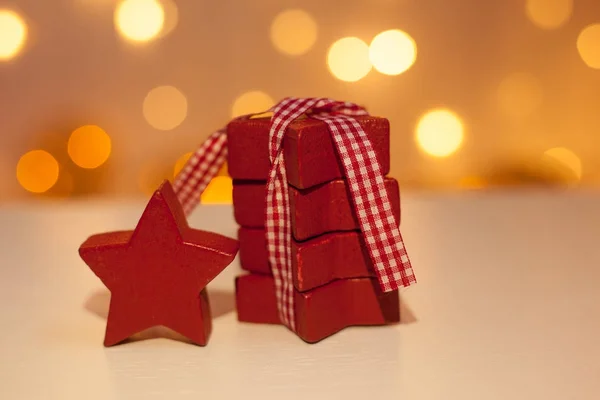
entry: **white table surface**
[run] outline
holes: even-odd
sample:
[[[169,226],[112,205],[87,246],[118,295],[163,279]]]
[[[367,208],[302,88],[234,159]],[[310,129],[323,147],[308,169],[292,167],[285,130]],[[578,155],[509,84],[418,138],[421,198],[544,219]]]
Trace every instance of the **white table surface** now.
[[[109,230],[133,228],[141,213],[144,203],[89,202],[6,205],[0,208],[0,399],[271,399],[381,399],[482,400],[560,400],[600,399],[600,193],[532,191],[509,193],[479,193],[444,195],[404,195],[402,231],[420,283],[401,295],[406,309],[402,325],[378,328],[350,328],[316,345],[307,345],[283,327],[240,324],[232,307],[233,276],[239,273],[237,261],[209,286],[215,318],[210,344],[204,348],[165,338],[137,341],[107,349],[102,346],[109,293],[76,254],[79,244],[90,234]],[[229,206],[203,206],[190,219],[193,226],[235,236],[236,229]]]

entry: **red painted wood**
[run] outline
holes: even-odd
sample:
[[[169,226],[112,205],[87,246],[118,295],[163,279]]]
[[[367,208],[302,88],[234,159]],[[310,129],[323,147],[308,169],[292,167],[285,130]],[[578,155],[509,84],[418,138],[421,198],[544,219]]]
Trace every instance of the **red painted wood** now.
[[[242,269],[252,272],[271,275],[271,271],[268,258],[267,242],[264,229],[253,229],[240,227],[238,230],[238,239],[240,244],[239,253],[239,259]]]
[[[265,223],[266,191],[266,182],[237,181],[233,180],[232,199],[234,218],[239,225],[250,228],[263,228]]]
[[[362,278],[376,277],[375,271],[371,262],[366,245],[359,232],[347,232],[329,233],[304,242],[292,241],[292,272],[294,287],[302,293],[339,279]]]
[[[290,186],[290,201],[292,230],[294,238],[300,241],[319,235],[326,232],[345,231],[360,229],[359,222],[352,205],[350,191],[345,180],[336,180],[317,187],[300,191]],[[396,221],[400,222],[400,199],[398,182],[392,178],[385,178],[385,186]]]
[[[304,242],[292,241],[292,275],[294,286],[301,293],[326,284],[337,279],[343,279],[369,277],[376,277],[366,246],[358,231],[329,233]],[[267,252],[265,234],[263,229],[239,228],[238,235],[240,243],[240,262],[242,269],[255,273],[271,275]]]
[[[397,291],[385,293],[381,292],[375,279],[359,279],[339,280],[305,293],[295,292],[295,309],[297,333],[300,338],[309,343],[316,343],[350,326],[382,325],[398,323],[400,319],[399,295]],[[280,324],[277,311],[274,282],[273,278],[268,276],[251,274],[244,276],[238,277],[236,281],[236,299],[238,314],[238,320],[242,322],[274,324]]]
[[[274,279],[272,277],[255,274],[249,274],[243,276],[237,277],[235,282],[236,292],[236,308],[239,321],[266,324],[280,324],[277,307],[276,300]]]
[[[344,177],[343,169],[327,127],[324,122],[313,119],[303,119],[293,122],[288,129],[284,138],[284,152],[288,182],[298,188],[308,188],[326,182]],[[247,120],[234,120],[227,126],[228,142],[228,171],[232,178],[240,180],[248,180],[267,181],[270,165],[268,146],[268,140],[270,124],[270,118],[258,118]],[[389,172],[390,165],[389,142],[389,122],[386,118],[368,117],[356,117],[359,122],[372,142],[376,156],[381,165],[384,175]]]
[[[350,200],[349,188],[344,180],[336,180],[310,189],[300,190],[289,187],[292,230],[292,234],[295,239],[302,241],[328,232],[356,230],[360,228],[359,223]],[[262,183],[239,182],[235,181],[233,188],[233,195],[234,215],[237,223],[243,227],[260,228],[264,226],[266,185]],[[394,216],[398,222],[401,216],[399,187],[397,181],[392,178],[385,178],[385,184]]]
[[[134,334],[154,326],[165,326],[185,336],[198,345],[206,345],[212,328],[209,304],[205,286],[233,261],[238,250],[238,242],[222,235],[190,228],[177,198],[169,182],[165,182],[152,196],[135,230],[124,232],[112,232],[92,236],[81,245],[79,252],[81,257],[112,293],[104,345],[110,346],[120,343]]]

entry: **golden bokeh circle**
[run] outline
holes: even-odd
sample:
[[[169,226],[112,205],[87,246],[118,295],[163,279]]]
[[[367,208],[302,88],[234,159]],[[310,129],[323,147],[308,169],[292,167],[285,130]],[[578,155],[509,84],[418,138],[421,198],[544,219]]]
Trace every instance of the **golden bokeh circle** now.
[[[156,129],[161,130],[168,131],[176,128],[184,121],[187,116],[188,108],[187,100],[184,94],[178,89],[172,86],[160,86],[151,90],[144,99],[143,106],[143,114],[147,122]]]
[[[556,147],[548,150],[544,152],[543,158],[548,161],[553,161],[555,162],[572,173],[577,181],[581,179],[582,175],[582,163],[580,158],[571,150],[567,148],[563,147]]]
[[[27,38],[27,26],[23,18],[13,11],[9,10],[0,10],[0,61],[6,61],[15,58],[20,53],[24,46]]]
[[[119,33],[128,40],[135,42],[147,42],[157,37],[161,32],[165,23],[165,14],[163,6],[158,0],[122,0],[117,6],[115,10],[115,25]]]
[[[232,106],[231,116],[235,118],[239,116],[264,112],[271,108],[275,103],[272,97],[261,91],[251,91],[244,93],[236,98]]]
[[[540,80],[532,74],[519,72],[510,75],[503,80],[498,88],[498,103],[503,112],[512,117],[518,118],[528,116],[540,107],[543,101],[543,86]]]
[[[413,38],[405,32],[400,30],[395,29],[385,31],[378,34],[372,41],[369,47],[369,58],[374,68],[382,74],[391,75],[398,75],[403,73],[409,69],[415,62],[417,57],[417,47]]]
[[[183,154],[176,162],[174,166],[173,176],[175,177],[179,174],[186,164],[188,160],[189,160],[193,153],[192,152],[188,152],[188,153]]]
[[[232,192],[233,186],[231,177],[226,176],[215,176],[211,181],[204,191],[201,196],[201,204],[232,204]]]
[[[582,30],[577,39],[577,48],[580,55],[585,64],[591,68],[596,69],[600,69],[600,23],[589,25]]]
[[[49,153],[43,150],[34,150],[26,153],[19,159],[16,170],[16,176],[19,183],[25,190],[34,193],[43,193],[48,191],[55,185],[58,180],[60,170],[58,161]]]
[[[99,167],[107,161],[111,153],[111,139],[107,133],[101,128],[95,125],[85,125],[73,131],[69,139],[67,150],[72,161],[81,168],[90,169],[94,169]]]
[[[444,108],[427,111],[420,119],[415,130],[417,144],[422,151],[431,156],[436,157],[448,157],[459,149],[463,142],[464,138],[464,126],[460,117],[452,111]]]
[[[284,54],[295,56],[304,54],[312,48],[317,39],[317,24],[312,16],[304,10],[298,9],[290,9],[282,12],[276,16],[271,25],[270,34],[271,40],[275,48],[279,51]]]
[[[533,24],[542,29],[556,29],[566,24],[573,12],[573,0],[527,0],[525,4],[525,11],[527,16]]]
[[[179,22],[179,10],[177,4],[172,0],[159,0],[163,8],[164,20],[162,29],[159,34],[159,38],[167,35],[174,31],[177,26]]]
[[[327,59],[327,64],[331,73],[338,79],[347,82],[355,82],[365,77],[372,70],[372,65],[369,56],[369,46],[362,40],[356,37],[345,37],[333,43],[328,52]]]

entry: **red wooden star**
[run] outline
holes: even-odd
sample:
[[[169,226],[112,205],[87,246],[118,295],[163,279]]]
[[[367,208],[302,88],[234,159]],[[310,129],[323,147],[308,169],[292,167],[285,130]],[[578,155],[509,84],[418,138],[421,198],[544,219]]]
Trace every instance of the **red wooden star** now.
[[[165,326],[186,337],[198,345],[206,345],[212,326],[209,304],[205,286],[232,262],[238,250],[238,241],[216,234],[190,228],[183,211],[170,183],[166,181],[153,195],[134,231],[112,232],[92,236],[80,246],[79,252],[81,257],[112,293],[104,345],[111,346],[121,342],[134,334],[154,326]]]

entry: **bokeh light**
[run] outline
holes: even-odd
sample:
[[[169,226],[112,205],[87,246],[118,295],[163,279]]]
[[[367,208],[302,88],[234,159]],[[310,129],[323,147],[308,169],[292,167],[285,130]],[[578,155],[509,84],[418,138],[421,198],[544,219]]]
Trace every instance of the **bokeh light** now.
[[[176,3],[172,0],[160,0],[161,5],[162,4],[164,16],[164,20],[162,29],[159,34],[159,37],[163,37],[167,35],[173,31],[177,27],[179,20],[179,11]]]
[[[557,147],[548,150],[544,152],[544,156],[543,158],[547,161],[552,161],[558,164],[567,170],[574,175],[575,180],[580,180],[582,175],[582,164],[580,158],[571,150],[564,147]]]
[[[276,49],[285,54],[295,56],[304,54],[312,48],[317,38],[317,25],[313,17],[305,11],[298,9],[293,9],[284,11],[277,15],[272,23],[270,32],[271,40]]]
[[[158,0],[123,0],[118,5],[115,11],[115,25],[120,34],[127,39],[136,42],[145,42],[156,38],[161,32],[165,23],[165,15],[163,6]]]
[[[20,159],[17,165],[16,174],[17,179],[20,185],[26,190],[33,193],[44,193],[51,189],[56,183],[59,177],[59,165],[56,159],[49,153],[43,150],[33,150],[23,155]]]
[[[168,131],[173,129],[180,125],[186,118],[188,109],[187,100],[184,94],[178,89],[172,86],[160,86],[151,90],[147,95],[143,103],[143,114],[147,122],[156,129]]]
[[[108,134],[100,127],[93,125],[87,125],[79,128],[72,132],[68,142],[68,153],[72,161],[80,167],[88,169],[93,169],[98,167],[105,163],[111,154],[111,140]]]
[[[241,94],[234,102],[232,108],[232,117],[236,117],[249,114],[263,112],[271,108],[275,103],[273,99],[267,94],[261,91],[252,91]]]
[[[463,124],[460,118],[453,112],[447,109],[440,108],[432,110],[423,115],[419,121],[416,128],[416,140],[422,151],[429,155],[436,157],[446,157],[457,151],[463,142],[464,130]]]
[[[410,35],[400,30],[389,30],[380,33],[374,38],[369,47],[369,58],[374,68],[381,73],[388,75],[399,75],[406,71],[415,63],[417,55],[417,49],[416,44]]]
[[[485,178],[475,175],[469,175],[471,176],[466,176],[460,179],[459,183],[459,187],[463,189],[474,190],[486,188],[489,185]]]
[[[53,199],[66,199],[74,195],[76,189],[76,185],[75,180],[73,174],[69,170],[65,168],[61,168],[58,179],[54,185],[52,186],[51,191],[48,195],[51,195]]]
[[[594,69],[600,69],[600,24],[592,24],[582,30],[578,37],[577,46],[578,51],[585,64]]]
[[[138,178],[137,181],[137,186],[141,192],[148,196],[152,195],[165,180],[171,179],[171,175],[173,171],[172,166],[163,159],[158,160],[152,158],[148,158],[140,165]]]
[[[498,89],[498,102],[501,109],[508,115],[512,117],[523,117],[529,115],[540,107],[543,100],[543,84],[534,76],[527,73],[516,73],[509,76],[502,81]]]
[[[27,36],[27,26],[23,19],[15,12],[8,10],[0,10],[0,61],[4,61],[12,59],[18,55],[24,46]]]
[[[214,177],[201,195],[201,202],[204,204],[232,204],[232,180],[228,175],[227,162],[220,169],[216,176]],[[182,169],[193,154],[192,151],[181,156],[176,162],[174,168],[174,176],[175,178]]]
[[[327,59],[327,63],[331,73],[338,79],[347,82],[355,82],[366,76],[373,67],[369,58],[369,47],[365,42],[358,38],[354,37],[346,37],[335,42],[329,49]]]
[[[204,204],[231,204],[233,200],[232,199],[233,183],[227,172],[227,163],[225,163],[214,178],[210,182],[200,197],[200,201]],[[176,177],[194,153],[190,152],[179,157],[173,169],[173,176]]]
[[[232,179],[227,176],[217,176],[213,178],[201,196],[201,203],[206,204],[232,204]]]
[[[192,155],[194,153],[192,152],[188,152],[181,156],[176,162],[174,168],[173,176],[176,177],[183,168]]]
[[[229,176],[228,170],[228,166],[227,162],[225,162],[218,172],[217,175],[220,176]]]
[[[184,154],[176,161],[176,162],[173,169],[173,176],[176,177],[179,173],[185,166],[185,165],[193,154],[193,152],[189,152]],[[228,167],[226,161],[221,168],[219,170],[217,174],[219,176],[228,176]]]
[[[526,2],[525,9],[527,17],[538,27],[544,29],[555,29],[564,25],[571,17],[573,10],[573,0],[527,0]]]

